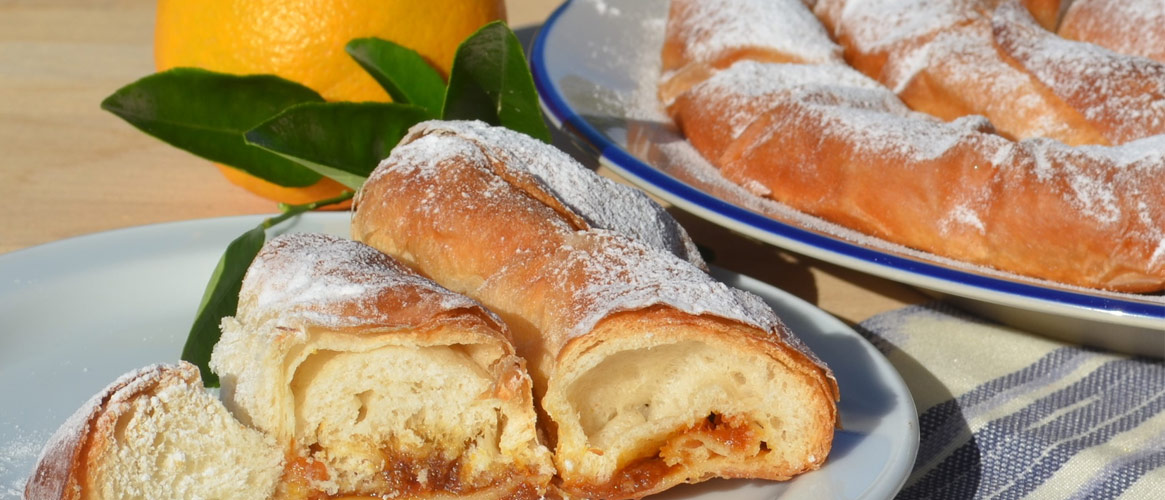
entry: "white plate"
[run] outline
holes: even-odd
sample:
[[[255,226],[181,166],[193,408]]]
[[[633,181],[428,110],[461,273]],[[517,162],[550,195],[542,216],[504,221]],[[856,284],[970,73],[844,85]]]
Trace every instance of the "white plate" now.
[[[721,178],[676,132],[656,103],[655,92],[667,0],[573,0],[560,7],[543,25],[531,50],[531,64],[544,109],[555,124],[580,138],[600,156],[600,162],[646,190],[705,219],[775,245],[836,264],[916,286],[947,296],[964,306],[1025,329],[1126,352],[1165,357],[1165,297],[1102,292],[1031,279],[968,265],[894,245],[850,231],[751,195]]]
[[[0,255],[0,498],[17,498],[45,440],[83,402],[122,373],[156,362],[176,362],[207,280],[227,243],[262,220],[257,215],[147,226],[90,235]],[[803,339],[835,372],[843,394],[840,411],[843,428],[836,433],[834,449],[824,468],[784,484],[760,481],[717,481],[670,490],[661,498],[690,498],[773,499],[795,494],[805,498],[888,498],[901,487],[912,466],[918,442],[917,418],[912,398],[898,374],[874,348],[843,323],[811,305],[754,279],[723,271],[718,278],[763,296]],[[310,213],[281,231],[322,232],[344,236],[348,235],[348,213]]]

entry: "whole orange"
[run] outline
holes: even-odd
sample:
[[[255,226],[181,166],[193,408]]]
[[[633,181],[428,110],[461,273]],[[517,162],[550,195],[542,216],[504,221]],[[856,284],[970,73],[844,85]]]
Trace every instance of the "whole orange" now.
[[[306,85],[330,101],[389,101],[388,95],[345,51],[345,45],[354,38],[380,37],[417,51],[444,75],[448,75],[456,49],[460,42],[486,23],[505,18],[504,0],[158,0],[154,50],[156,67],[160,71],[179,66],[192,66],[220,72],[239,74],[273,74]],[[336,195],[346,188],[326,178],[307,188],[287,188],[254,177],[236,168],[219,166],[230,181],[261,196],[286,203],[305,203]]]

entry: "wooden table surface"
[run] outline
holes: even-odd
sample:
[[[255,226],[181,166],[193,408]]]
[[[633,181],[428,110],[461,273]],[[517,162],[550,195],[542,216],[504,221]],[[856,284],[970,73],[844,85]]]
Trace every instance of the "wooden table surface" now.
[[[147,0],[0,0],[0,214],[0,253],[15,251],[65,238],[124,227],[201,218],[275,212],[275,206],[228,183],[210,163],[157,141],[98,107],[101,100],[120,87],[153,72],[152,46],[154,2]],[[854,324],[875,314],[925,300],[925,296],[908,287],[760,244],[688,215],[675,212],[697,241],[715,251],[717,265],[761,279],[807,300]],[[509,21],[515,29],[536,27],[557,5],[550,0],[509,0]]]

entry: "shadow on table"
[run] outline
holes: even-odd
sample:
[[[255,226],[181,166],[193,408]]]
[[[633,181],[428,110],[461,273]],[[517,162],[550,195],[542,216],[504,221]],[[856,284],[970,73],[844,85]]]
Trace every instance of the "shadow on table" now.
[[[980,449],[956,399],[949,389],[921,363],[895,346],[876,332],[857,324],[854,329],[883,353],[902,377],[912,394],[929,394],[929,400],[941,402],[926,408],[918,407],[919,419],[919,452],[910,476],[896,498],[900,500],[940,498],[957,500],[975,498],[984,473]]]

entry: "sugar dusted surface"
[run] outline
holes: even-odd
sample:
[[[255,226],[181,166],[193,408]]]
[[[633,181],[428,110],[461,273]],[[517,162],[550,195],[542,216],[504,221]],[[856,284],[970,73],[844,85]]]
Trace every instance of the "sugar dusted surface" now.
[[[1165,135],[1159,135],[1124,144],[1118,147],[1090,146],[1069,147],[1061,143],[1045,139],[1035,139],[1023,142],[1022,146],[1033,151],[1037,160],[1036,175],[1051,178],[1056,175],[1068,178],[1072,191],[1069,195],[1073,205],[1081,215],[1102,224],[1119,224],[1124,217],[1118,201],[1121,197],[1141,195],[1143,190],[1142,179],[1148,178],[1165,179],[1165,162],[1162,158],[1165,147]],[[1151,220],[1160,220],[1162,207],[1142,203],[1134,208],[1134,216],[1144,222],[1146,229],[1143,234],[1130,234],[1129,237],[1136,237],[1165,243],[1165,227],[1151,225]],[[1089,168],[1098,164],[1112,166],[1106,169]]]
[[[1118,30],[1121,36],[1113,40],[1107,48],[1125,54],[1147,56],[1155,50],[1161,55],[1161,49],[1165,44],[1165,30],[1160,29],[1165,23],[1165,3],[1158,0],[1075,0],[1070,4],[1064,18],[1075,15],[1075,11],[1096,12],[1091,9],[1104,10],[1106,15],[1094,17],[1083,16],[1077,21],[1086,26],[1087,30],[1104,31]],[[1108,24],[1116,19],[1117,26]]]
[[[559,151],[526,136],[478,122],[426,122],[413,128],[387,162],[397,172],[427,178],[447,159],[488,157],[499,163],[533,176],[545,190],[589,220],[600,223],[565,236],[579,246],[567,246],[560,262],[563,276],[535,276],[556,283],[572,283],[571,274],[581,271],[587,285],[569,306],[574,308],[567,324],[555,325],[570,338],[590,332],[600,320],[614,313],[645,308],[654,305],[666,305],[690,314],[720,317],[753,326],[816,360],[810,352],[778,320],[770,307],[757,296],[725,286],[701,269],[702,260],[695,262],[674,249],[675,243],[658,241],[658,235],[680,234],[665,224],[677,223],[643,193],[598,176]],[[483,192],[465,193],[466,200],[490,196],[490,186]],[[502,176],[494,176],[491,185],[503,185]],[[510,274],[502,270],[496,279],[508,279]],[[604,240],[604,244],[594,244],[596,239]]]
[[[432,176],[432,168],[439,168],[442,159],[480,155],[496,156],[497,164],[533,177],[541,189],[549,193],[593,227],[612,230],[641,240],[653,247],[675,254],[700,266],[703,262],[694,244],[680,225],[660,206],[642,192],[597,175],[560,150],[526,135],[501,127],[492,127],[478,121],[434,121],[416,125],[403,142],[402,156],[390,158],[392,164],[408,164],[419,170],[415,175]],[[494,184],[500,189],[506,185],[499,181]]]
[[[571,282],[571,276],[580,271],[587,279],[576,300],[571,303],[573,322],[566,327],[567,338],[575,338],[593,330],[599,321],[617,312],[639,310],[663,304],[689,314],[713,316],[752,326],[770,335],[771,339],[790,346],[820,363],[810,350],[785,328],[771,308],[758,296],[726,285],[690,263],[617,234],[601,230],[577,233],[565,247],[562,262],[557,272],[562,274],[549,279],[564,282]]]
[[[686,48],[691,59],[709,62],[726,51],[743,47],[771,47],[805,62],[817,63],[841,61],[841,49],[833,43],[824,28],[802,4],[802,0],[773,0],[762,3],[733,0],[699,0],[686,3],[687,8],[695,9],[681,29],[688,31],[695,42]]]
[[[740,61],[696,86],[692,91],[705,96],[709,99],[724,103],[723,108],[730,114],[728,119],[732,137],[738,137],[756,116],[752,109],[762,110],[767,106],[748,106],[767,99],[783,97],[789,94],[823,88],[833,95],[840,95],[845,101],[860,107],[871,107],[885,109],[905,114],[910,111],[891,93],[887,92],[880,84],[847,66],[839,65],[768,64],[750,61]]]
[[[1033,83],[1027,74],[1012,68],[998,58],[993,48],[989,26],[984,23],[943,32],[918,49],[902,57],[892,57],[887,66],[891,68],[884,82],[897,93],[902,92],[915,76],[929,67],[941,64],[967,81],[977,82],[983,94],[1002,98],[984,103],[984,112],[992,116],[1009,114],[1021,110],[1025,116],[1035,116],[1035,124],[1029,126],[1034,134],[1045,134],[1057,129],[1058,123],[1053,116],[1043,110],[1048,103],[1026,90]]]
[[[593,6],[600,15],[605,15],[618,16],[623,12],[617,7],[612,6],[604,0],[587,0],[588,3]]]
[[[969,7],[975,0],[871,0],[845,2],[837,35],[849,37],[862,52],[879,52],[921,38],[947,27],[962,24],[979,17],[978,13]]]
[[[742,61],[718,73],[691,91],[703,99],[728,103],[727,108],[744,109],[746,104],[766,99],[798,100],[832,118],[830,130],[843,136],[854,138],[851,143],[861,150],[876,154],[892,153],[915,161],[923,161],[939,157],[956,144],[966,141],[980,141],[980,130],[991,127],[983,117],[973,116],[946,123],[912,112],[892,92],[849,67],[759,63]],[[752,114],[741,113],[731,119],[734,137],[751,123]],[[796,123],[780,121],[790,127]]]
[[[323,234],[293,233],[278,237],[267,243],[250,267],[244,280],[241,296],[253,295],[256,301],[251,308],[240,307],[240,314],[246,313],[249,318],[278,318],[282,321],[300,320],[327,327],[347,327],[373,324],[391,325],[396,322],[390,313],[377,307],[377,297],[385,291],[400,287],[409,287],[421,291],[416,300],[434,300],[444,310],[481,308],[480,304],[467,297],[446,290],[371,247],[357,242]]]
[[[105,404],[124,404],[124,400],[144,391],[158,382],[168,368],[165,364],[152,364],[123,374],[80,406],[48,439],[40,453],[36,468],[47,470],[51,474],[62,474],[70,468],[73,456],[85,435],[90,431],[91,425]],[[22,446],[13,448],[21,452],[28,452],[27,448]],[[35,490],[42,495],[56,491]],[[9,485],[0,485],[2,489]]]
[[[633,54],[623,54],[620,66],[632,68],[635,87],[613,98],[606,93],[594,97],[606,101],[615,100],[623,105],[620,115],[643,126],[638,137],[628,141],[627,147],[631,153],[664,172],[716,197],[746,209],[763,214],[785,224],[825,235],[884,253],[937,264],[949,268],[1010,281],[1016,281],[1092,295],[1165,304],[1165,296],[1128,294],[1086,288],[1021,276],[916,250],[863,234],[793,209],[781,203],[759,196],[724,178],[715,167],[678,134],[657,98],[657,84],[660,79],[658,49],[662,43],[666,12],[660,12],[657,17],[646,17],[640,21],[647,42]],[[1120,159],[1122,164],[1135,164],[1144,169],[1149,158],[1160,153],[1156,146],[1138,141],[1119,148],[1103,148],[1103,155]],[[947,216],[948,223],[975,226],[979,223],[971,205],[963,205]],[[1019,150],[1015,142],[996,151],[990,162],[996,165],[1007,163]],[[909,19],[885,17],[888,25],[877,29],[896,28],[891,32],[901,34],[910,32]],[[1165,237],[1161,237],[1157,259],[1165,258]],[[1142,206],[1143,211],[1153,208]]]
[[[583,267],[589,279],[582,294],[587,300],[577,301],[571,306],[587,309],[576,313],[586,319],[573,325],[569,336],[576,337],[592,330],[597,322],[615,312],[642,309],[654,305],[668,305],[695,315],[709,314],[750,324],[767,331],[774,330],[779,321],[770,308],[756,296],[718,282],[705,272],[685,262],[651,250],[632,240],[610,241],[617,239],[597,231],[598,237],[611,242],[600,245],[587,245],[582,248],[568,247],[564,268]]]
[[[1067,101],[1077,106],[1083,115],[1090,120],[1115,123],[1121,137],[1134,139],[1143,137],[1145,131],[1159,131],[1165,128],[1165,65],[1149,59],[1124,55],[1092,44],[1065,40],[1041,29],[1026,11],[1019,6],[1006,4],[995,11],[993,23],[997,30],[1009,35],[1003,46],[1032,73],[1034,77]]]

